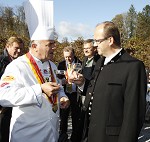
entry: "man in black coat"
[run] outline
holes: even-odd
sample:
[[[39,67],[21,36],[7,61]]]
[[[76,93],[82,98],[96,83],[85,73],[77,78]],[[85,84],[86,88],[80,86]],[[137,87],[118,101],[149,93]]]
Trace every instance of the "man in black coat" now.
[[[21,55],[21,51],[23,47],[23,42],[20,38],[16,37],[10,37],[7,41],[6,46],[3,53],[0,57],[0,78],[4,72],[5,69],[8,64],[14,59]],[[12,108],[8,107],[4,107],[0,106],[0,142],[8,142],[9,140],[9,128],[11,116],[12,110]]]
[[[82,73],[85,79],[84,91],[83,92],[78,89],[78,101],[80,109],[79,127],[78,132],[78,138],[79,138],[78,142],[81,140],[82,136],[84,123],[85,111],[83,111],[83,105],[85,98],[88,85],[91,78],[92,73],[95,67],[96,63],[100,57],[97,53],[97,49],[95,45],[94,47],[94,40],[92,39],[89,39],[85,40],[83,44],[83,48],[84,56],[85,56],[82,63],[82,68],[81,75]]]
[[[64,86],[64,90],[70,101],[70,106],[66,109],[61,109],[60,114],[60,140],[62,135],[62,137],[66,135],[67,135],[68,125],[68,120],[69,114],[71,114],[72,122],[72,130],[71,139],[70,137],[71,142],[77,142],[77,130],[79,115],[79,107],[77,101],[77,88],[75,84],[74,83],[70,84],[67,81],[64,75],[64,78],[59,78],[62,79],[62,85]],[[64,60],[58,64],[58,70],[64,70],[66,71],[69,67],[69,65],[73,66],[73,63],[80,63],[81,65],[81,61],[75,56],[75,53],[73,47],[69,46],[65,47],[64,47],[63,51],[64,59],[66,60]]]
[[[84,142],[137,142],[139,134],[143,125],[145,113],[146,95],[147,86],[146,83],[146,73],[145,68],[143,62],[131,56],[121,47],[119,30],[113,22],[106,21],[97,25],[94,32],[95,44],[97,47],[98,54],[104,56],[97,63],[91,80],[89,84],[84,105],[84,110],[87,112],[85,132],[86,139],[84,139]],[[73,71],[72,77],[70,74],[70,79],[80,86],[81,90],[83,86],[83,77],[81,74],[77,74]],[[75,82],[74,78],[75,79],[79,78]]]
[[[86,95],[86,89],[91,78],[91,76],[95,67],[96,63],[100,57],[100,56],[97,52],[97,46],[94,46],[94,40],[92,39],[88,39],[84,41],[83,46],[83,51],[85,56],[82,63],[82,69],[81,73],[82,73],[85,79],[85,83],[84,87],[85,85],[84,89],[85,89],[81,95],[84,96]],[[84,99],[81,101],[84,102]]]

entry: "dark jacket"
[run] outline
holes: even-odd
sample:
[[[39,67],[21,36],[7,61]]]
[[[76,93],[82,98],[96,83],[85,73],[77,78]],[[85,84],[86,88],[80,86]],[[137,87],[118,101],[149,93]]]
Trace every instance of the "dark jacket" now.
[[[91,79],[93,71],[95,67],[97,61],[99,60],[100,56],[101,55],[95,54],[94,57],[92,67],[88,68],[90,69],[88,71],[87,68],[85,66],[88,58],[86,57],[84,57],[82,64],[82,69],[81,73],[82,73],[85,79],[85,85],[83,86],[85,86],[83,91],[82,93],[79,89],[79,94],[83,95],[84,97],[86,94],[86,93],[90,79]]]
[[[3,53],[0,57],[0,78],[4,72],[7,65],[11,62],[10,57],[9,57],[6,49],[5,48]]]
[[[89,126],[88,138],[88,142],[138,142],[138,137],[144,121],[145,110],[146,96],[146,76],[144,64],[140,61],[130,56],[128,53],[124,52],[119,58],[106,65],[101,71],[102,63],[102,59],[99,60],[96,65],[94,74],[91,80],[87,91],[85,105],[84,103],[84,108],[87,112],[89,103],[89,99],[93,95],[92,109],[91,114]]]
[[[86,95],[86,93],[91,77],[97,61],[99,60],[100,56],[97,54],[95,54],[93,60],[92,66],[91,67],[87,67],[86,64],[86,63],[88,59],[87,57],[84,57],[82,64],[82,69],[81,73],[82,73],[85,79],[84,89],[83,92],[78,88],[77,90],[78,94],[77,92],[78,96],[77,99],[79,107],[80,107],[80,118],[78,124],[79,122],[78,129],[78,140],[79,138],[78,142],[80,142],[82,138],[84,127],[85,112],[84,112],[82,108],[83,106],[84,99]]]
[[[11,60],[8,54],[6,49],[5,48],[3,53],[0,57],[0,78],[2,76],[4,72],[6,67],[11,61]],[[11,110],[9,109],[7,112],[5,108],[4,107],[1,113],[1,114],[4,113],[10,114]],[[1,105],[0,108],[1,109],[2,109]]]
[[[9,129],[11,116],[12,112],[12,108],[10,107],[4,107],[0,106],[1,113],[0,114],[0,142],[8,142],[9,140]],[[6,49],[4,49],[4,51],[3,55],[0,56],[0,78],[4,72],[6,67],[11,61],[10,57],[9,57]]]

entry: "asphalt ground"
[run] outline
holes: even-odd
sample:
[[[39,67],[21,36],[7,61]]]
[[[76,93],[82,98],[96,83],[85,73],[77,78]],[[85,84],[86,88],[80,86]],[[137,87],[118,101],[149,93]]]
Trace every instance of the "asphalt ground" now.
[[[150,121],[144,124],[140,134],[138,142],[150,142]],[[69,139],[71,134],[72,128],[71,119],[69,116],[68,127],[68,137]]]
[[[138,142],[150,142],[150,122],[144,124],[140,134]]]

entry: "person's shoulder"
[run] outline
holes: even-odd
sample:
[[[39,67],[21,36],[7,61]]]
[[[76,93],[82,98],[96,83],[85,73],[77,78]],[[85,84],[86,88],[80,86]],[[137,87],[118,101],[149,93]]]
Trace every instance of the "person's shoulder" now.
[[[82,64],[82,61],[78,59],[78,62]]]
[[[97,62],[99,60],[100,56],[99,54],[95,54],[94,57],[94,61]]]
[[[82,61],[78,58],[75,56],[74,59],[75,57],[75,62],[82,63]]]
[[[87,61],[88,57],[86,56],[85,55],[82,61],[83,64]]]
[[[1,56],[0,54],[0,67],[1,69],[6,67],[10,62],[10,58],[9,57],[2,54]]]
[[[65,63],[66,61],[67,60],[63,60],[58,63]]]
[[[20,63],[24,63],[27,62],[25,58],[23,57],[25,56],[21,56],[11,61],[8,65],[11,66],[16,66],[14,65],[19,66],[22,64]]]
[[[4,62],[3,61],[8,59],[8,56],[6,56],[3,54],[1,55],[0,56],[0,62]]]
[[[0,60],[6,57],[2,54],[0,56]]]
[[[119,57],[123,60],[130,61],[138,61],[138,59],[133,56],[132,56],[124,49],[122,49],[121,52],[121,56]],[[120,53],[119,52],[119,54],[120,54]]]
[[[127,64],[131,67],[129,68],[145,68],[145,66],[143,62],[143,61],[140,60],[133,56],[132,56],[126,52],[125,53],[122,57],[123,61],[124,62],[129,63]]]
[[[67,61],[63,60],[59,62],[58,65],[66,64],[66,62]]]
[[[133,56],[132,57],[129,53],[125,52],[126,53],[122,56],[127,60],[137,62],[142,62],[142,61]]]

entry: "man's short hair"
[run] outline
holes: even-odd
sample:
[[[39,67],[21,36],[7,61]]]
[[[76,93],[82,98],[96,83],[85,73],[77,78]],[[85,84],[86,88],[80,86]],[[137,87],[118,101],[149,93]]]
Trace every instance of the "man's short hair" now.
[[[121,42],[120,33],[118,28],[116,24],[111,21],[107,21],[100,23],[95,26],[97,27],[102,24],[105,26],[103,28],[104,30],[105,39],[107,37],[113,37],[114,39],[114,41],[117,46],[121,46]]]
[[[9,38],[6,43],[6,47],[10,46],[11,45],[15,42],[17,42],[19,44],[23,44],[24,43],[22,39],[18,37],[13,36]]]
[[[63,52],[73,52],[71,53],[75,54],[74,48],[71,46],[66,46],[65,48],[64,46]]]
[[[84,44],[90,43],[95,41],[92,39],[88,39],[84,41]]]

